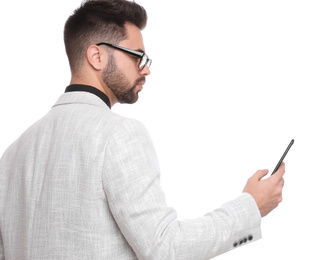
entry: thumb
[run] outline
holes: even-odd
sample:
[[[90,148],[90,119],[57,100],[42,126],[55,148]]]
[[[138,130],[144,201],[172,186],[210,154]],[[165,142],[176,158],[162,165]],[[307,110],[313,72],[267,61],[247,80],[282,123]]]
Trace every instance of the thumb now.
[[[253,179],[254,178],[259,181],[265,176],[267,175],[269,171],[268,169],[263,169],[265,170],[259,170],[253,175]]]

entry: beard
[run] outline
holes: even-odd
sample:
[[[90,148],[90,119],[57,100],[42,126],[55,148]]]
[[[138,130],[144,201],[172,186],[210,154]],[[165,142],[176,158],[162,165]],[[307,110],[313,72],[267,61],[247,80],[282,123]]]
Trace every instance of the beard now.
[[[119,103],[124,103],[131,104],[135,103],[138,99],[138,95],[139,91],[136,91],[136,86],[140,83],[145,81],[145,77],[138,78],[132,85],[125,75],[117,68],[115,59],[112,54],[110,58],[108,63],[102,74],[103,81],[108,88],[113,92],[117,99]]]

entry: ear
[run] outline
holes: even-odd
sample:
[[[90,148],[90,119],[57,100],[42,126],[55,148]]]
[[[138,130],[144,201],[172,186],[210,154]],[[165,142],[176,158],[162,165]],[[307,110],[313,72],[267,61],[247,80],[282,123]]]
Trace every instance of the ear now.
[[[104,68],[105,64],[104,60],[105,61],[106,60],[104,56],[105,56],[105,52],[104,52],[96,45],[92,45],[88,47],[87,52],[87,59],[90,66],[91,66],[96,70],[100,70]]]

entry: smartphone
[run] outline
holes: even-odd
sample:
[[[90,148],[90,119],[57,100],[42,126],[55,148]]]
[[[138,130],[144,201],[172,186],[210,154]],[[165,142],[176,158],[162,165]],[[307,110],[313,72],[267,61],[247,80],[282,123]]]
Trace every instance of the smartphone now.
[[[284,159],[288,152],[292,146],[294,142],[294,139],[292,139],[285,151],[282,156],[275,168],[271,175],[272,175],[277,171]]]

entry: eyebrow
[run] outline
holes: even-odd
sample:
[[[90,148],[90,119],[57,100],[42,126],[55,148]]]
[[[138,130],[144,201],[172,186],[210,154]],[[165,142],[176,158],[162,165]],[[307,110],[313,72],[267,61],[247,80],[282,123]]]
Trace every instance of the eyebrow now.
[[[146,52],[142,49],[136,49],[138,50],[134,50],[140,52],[144,53]]]

